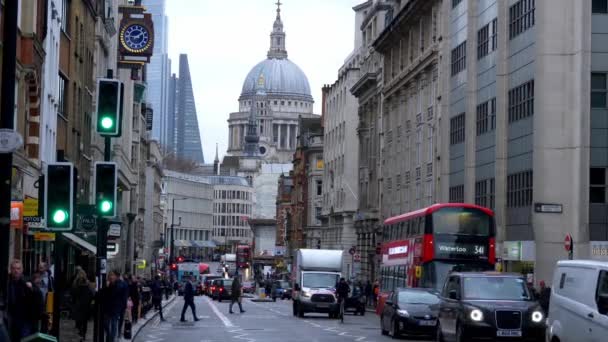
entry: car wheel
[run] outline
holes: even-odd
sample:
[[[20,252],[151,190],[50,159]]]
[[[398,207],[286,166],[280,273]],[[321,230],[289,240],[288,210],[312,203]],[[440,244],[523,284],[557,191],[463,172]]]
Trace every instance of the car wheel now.
[[[388,331],[384,329],[384,319],[382,315],[380,319],[381,321],[380,320],[381,328],[381,334],[384,335],[388,335]]]
[[[278,297],[272,297],[273,302],[276,302],[276,298]]]

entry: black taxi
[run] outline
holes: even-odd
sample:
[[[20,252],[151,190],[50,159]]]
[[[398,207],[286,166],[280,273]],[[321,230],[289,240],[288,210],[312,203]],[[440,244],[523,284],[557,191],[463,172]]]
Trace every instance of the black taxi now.
[[[520,341],[544,341],[545,331],[545,314],[538,303],[529,291],[524,278],[518,274],[491,272],[456,272],[450,274],[447,278],[441,294],[438,317],[437,341],[467,341],[480,340],[495,341],[499,340]]]

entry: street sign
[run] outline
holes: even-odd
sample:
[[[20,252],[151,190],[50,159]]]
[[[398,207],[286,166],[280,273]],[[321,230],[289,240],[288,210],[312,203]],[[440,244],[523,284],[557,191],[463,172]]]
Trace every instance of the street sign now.
[[[110,224],[108,231],[108,237],[120,237],[121,233],[121,225],[119,224]]]
[[[26,222],[33,222],[26,219],[32,217],[37,217],[39,218],[38,208],[39,202],[39,200],[34,198],[28,197],[29,198],[25,198],[24,203],[23,214],[25,223]]]
[[[107,253],[108,257],[112,257],[118,255],[119,250],[119,246],[117,243],[113,242],[108,242],[107,247]]]
[[[564,247],[566,251],[570,252],[572,249],[572,236],[569,234],[567,234],[564,240]]]
[[[534,207],[535,212],[542,213],[562,213],[563,211],[563,206],[562,204],[542,203],[536,203],[535,202]]]
[[[32,221],[28,222],[28,229],[42,229],[46,228],[46,220],[42,218],[38,217],[39,221]],[[34,218],[29,218],[32,219]]]
[[[356,249],[355,246],[351,247],[349,250],[349,254],[354,255],[356,253]]]
[[[90,215],[83,215],[85,216],[80,216],[80,223],[81,229],[89,231],[95,229],[96,225],[96,220],[94,216]]]
[[[361,260],[361,255],[358,253],[357,253],[353,255],[353,258],[354,262],[360,262]]]
[[[37,241],[55,241],[56,235],[55,233],[51,232],[35,232],[34,235],[34,240]]]
[[[0,153],[11,153],[15,151],[23,145],[23,139],[21,135],[16,131],[12,129],[6,128],[2,128],[0,131]]]

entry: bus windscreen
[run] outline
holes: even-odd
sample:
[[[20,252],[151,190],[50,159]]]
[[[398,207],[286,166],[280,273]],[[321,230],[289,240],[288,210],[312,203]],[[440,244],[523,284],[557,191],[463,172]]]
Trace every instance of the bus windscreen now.
[[[433,234],[457,234],[468,235],[487,236],[491,235],[492,223],[492,217],[481,211],[476,209],[453,207],[449,207],[440,209],[432,214],[433,228]]]

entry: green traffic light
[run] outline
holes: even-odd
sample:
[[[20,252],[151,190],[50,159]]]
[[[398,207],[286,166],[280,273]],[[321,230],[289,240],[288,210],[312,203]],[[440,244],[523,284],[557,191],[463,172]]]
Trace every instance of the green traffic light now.
[[[112,204],[110,201],[106,200],[105,200],[101,202],[100,209],[102,213],[106,213],[110,211],[112,208]]]
[[[53,218],[53,222],[59,224],[63,223],[67,220],[68,216],[68,213],[64,210],[58,210],[54,212],[52,218]]]
[[[101,121],[101,124],[102,128],[107,129],[105,130],[111,129],[114,125],[114,121],[112,118],[108,117],[103,117]]]

